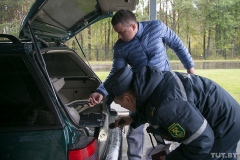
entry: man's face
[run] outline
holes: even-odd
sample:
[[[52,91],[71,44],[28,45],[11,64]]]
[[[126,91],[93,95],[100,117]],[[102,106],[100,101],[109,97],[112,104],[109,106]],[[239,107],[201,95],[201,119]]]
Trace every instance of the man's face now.
[[[136,110],[136,98],[131,96],[124,96],[123,100],[120,100],[116,98],[114,100],[115,103],[121,105],[121,107],[125,108],[133,112],[137,111]]]
[[[137,33],[138,28],[137,24],[133,23],[128,27],[123,25],[122,23],[119,23],[114,26],[113,27],[116,33],[117,31],[118,35],[118,38],[123,40],[123,41],[127,42],[133,39]]]

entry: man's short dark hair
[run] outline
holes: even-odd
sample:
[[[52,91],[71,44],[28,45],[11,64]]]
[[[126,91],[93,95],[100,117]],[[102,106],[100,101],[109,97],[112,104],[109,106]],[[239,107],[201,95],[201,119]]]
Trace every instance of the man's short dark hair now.
[[[117,99],[121,101],[123,101],[124,96],[129,95],[133,95],[131,96],[136,97],[136,96],[133,86],[131,89],[118,96],[114,97]]]
[[[135,16],[131,11],[123,9],[122,9],[118,11],[117,11],[115,15],[112,17],[112,21],[111,22],[113,26],[114,26],[119,23],[122,23],[123,25],[128,27],[129,26],[133,23],[137,24],[137,21]]]

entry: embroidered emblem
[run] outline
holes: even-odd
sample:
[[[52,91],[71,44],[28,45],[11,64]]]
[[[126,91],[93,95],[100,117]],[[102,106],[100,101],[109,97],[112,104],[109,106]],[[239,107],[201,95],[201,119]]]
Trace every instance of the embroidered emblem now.
[[[168,130],[171,134],[173,137],[181,138],[179,137],[185,137],[185,130],[177,123],[175,124],[174,122],[168,129]]]
[[[150,113],[152,117],[155,109],[155,108],[156,107],[152,107]]]

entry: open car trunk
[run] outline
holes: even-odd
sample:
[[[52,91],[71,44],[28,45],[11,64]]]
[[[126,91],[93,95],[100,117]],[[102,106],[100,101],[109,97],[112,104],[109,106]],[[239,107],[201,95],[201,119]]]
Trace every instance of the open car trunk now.
[[[96,89],[100,84],[101,82],[91,70],[75,52],[69,49],[64,48],[49,48],[41,50],[44,60],[46,64],[47,70],[52,83],[62,101],[68,109],[73,108],[76,110],[80,117],[77,119],[72,111],[71,113],[76,122],[80,125],[90,127],[98,127],[103,126],[105,116],[104,112],[107,112],[106,108],[104,108],[102,103],[93,107],[89,107],[87,104],[90,94],[94,93]]]
[[[107,140],[110,134],[116,134],[117,137],[119,133],[112,133],[113,131],[108,129],[109,123],[116,118],[111,117],[108,110],[104,99],[100,104],[90,107],[87,105],[90,94],[94,93],[96,89],[100,84],[101,82],[94,73],[76,53],[72,50],[65,48],[46,48],[40,51],[43,56],[49,76],[53,85],[61,100],[65,106],[68,110],[71,116],[78,125],[83,128],[87,131],[87,136],[94,137],[98,139],[99,147],[99,153],[105,153]]]

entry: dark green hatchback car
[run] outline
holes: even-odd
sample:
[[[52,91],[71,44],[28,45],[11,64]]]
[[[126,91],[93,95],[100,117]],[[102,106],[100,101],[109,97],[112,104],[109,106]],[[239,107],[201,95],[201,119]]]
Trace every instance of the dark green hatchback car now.
[[[117,129],[110,130],[108,125],[116,119],[117,112],[109,109],[111,108],[105,104],[106,98],[98,105],[90,108],[87,104],[89,95],[102,83],[91,69],[80,57],[75,51],[64,45],[65,42],[90,25],[106,17],[112,16],[112,12],[122,8],[133,10],[136,4],[136,0],[114,0],[112,1],[104,0],[37,0],[32,6],[22,23],[20,30],[19,39],[11,35],[1,34],[0,36],[8,41],[0,41],[0,132],[0,160],[30,160],[34,159],[41,160],[81,160],[86,159],[90,160],[121,159],[121,151],[122,139],[121,130]]]

